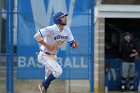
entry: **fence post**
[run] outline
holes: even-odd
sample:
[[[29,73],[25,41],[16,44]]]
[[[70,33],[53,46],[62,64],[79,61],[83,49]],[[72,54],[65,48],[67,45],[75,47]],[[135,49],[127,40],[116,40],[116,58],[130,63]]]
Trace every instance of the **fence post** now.
[[[0,18],[0,26],[1,24],[0,29],[0,37],[2,37],[2,18]],[[2,49],[2,38],[0,38],[0,50],[3,50]],[[0,3],[0,12],[2,9],[2,0]],[[1,17],[3,15],[1,14],[0,14]],[[0,51],[1,54],[2,51]]]
[[[13,0],[6,0],[6,13],[7,11],[6,18],[6,93],[14,93],[14,86],[13,71],[14,73],[13,68],[14,68],[13,61]]]
[[[94,91],[94,0],[92,0],[90,1],[91,5],[90,3],[91,13],[91,58],[90,56],[91,60],[90,63],[91,61],[90,65],[90,69],[91,67],[90,71],[91,69],[90,78],[90,93],[93,93]]]

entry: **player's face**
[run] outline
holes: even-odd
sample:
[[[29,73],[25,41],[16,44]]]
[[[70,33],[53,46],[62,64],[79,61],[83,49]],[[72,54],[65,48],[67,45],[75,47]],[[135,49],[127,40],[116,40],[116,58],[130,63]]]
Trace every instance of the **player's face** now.
[[[125,37],[124,35],[124,39],[127,41],[130,41],[131,40],[131,36],[130,35],[126,35]]]
[[[61,21],[60,25],[66,26],[65,25],[67,24],[67,20],[66,16],[62,16],[64,17],[61,17]]]

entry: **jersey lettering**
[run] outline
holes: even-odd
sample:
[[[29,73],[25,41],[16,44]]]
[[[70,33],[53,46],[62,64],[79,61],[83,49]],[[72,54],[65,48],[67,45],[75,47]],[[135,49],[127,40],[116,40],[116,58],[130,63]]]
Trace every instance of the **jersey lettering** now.
[[[67,39],[67,36],[58,35],[54,37],[54,40],[61,39]]]

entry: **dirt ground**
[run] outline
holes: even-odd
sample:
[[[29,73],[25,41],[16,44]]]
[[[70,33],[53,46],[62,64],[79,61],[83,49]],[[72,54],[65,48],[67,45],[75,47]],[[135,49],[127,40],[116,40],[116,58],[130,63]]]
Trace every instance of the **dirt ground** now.
[[[60,80],[57,80],[53,81],[48,90],[48,93],[89,93],[89,85],[88,81],[82,81],[84,80],[76,81],[68,81]],[[14,83],[14,93],[40,93],[40,92],[38,88],[39,83],[40,85],[41,80],[15,80]],[[5,90],[6,90],[5,85],[6,87],[5,83],[5,80],[1,80],[0,78],[0,93],[6,93]]]
[[[70,81],[56,80],[55,82],[54,80],[48,90],[48,93],[90,93],[89,90],[89,85],[88,81]],[[14,83],[15,83],[14,86],[14,93],[40,93],[38,88],[38,84],[42,81],[40,80],[15,80]],[[5,81],[4,79],[0,79],[0,93],[6,93],[5,90]],[[110,93],[140,93],[140,92],[128,92],[112,91],[107,92]]]

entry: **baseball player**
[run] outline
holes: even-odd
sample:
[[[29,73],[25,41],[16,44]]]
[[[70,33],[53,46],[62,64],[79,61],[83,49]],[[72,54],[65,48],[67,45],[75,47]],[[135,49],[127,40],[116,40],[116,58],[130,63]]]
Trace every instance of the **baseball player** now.
[[[41,93],[47,93],[47,90],[51,82],[52,81],[57,78],[61,76],[62,72],[63,71],[61,67],[56,61],[57,56],[56,55],[58,51],[58,50],[65,41],[67,41],[73,49],[74,48],[79,47],[79,42],[75,40],[72,34],[70,29],[67,25],[67,20],[66,16],[68,16],[68,14],[65,14],[61,12],[56,13],[53,17],[53,19],[55,24],[39,30],[38,31],[34,36],[34,37],[42,46],[40,47],[40,51],[38,55],[38,61],[46,66],[44,67],[48,69],[50,74],[43,81],[39,86],[39,89]]]
[[[133,86],[135,74],[135,58],[138,54],[138,52],[137,52],[135,44],[132,40],[132,36],[129,32],[125,32],[127,33],[124,33],[123,37],[124,39],[124,43],[123,41],[121,45],[122,55],[122,62],[123,60],[122,65],[122,75],[121,84],[121,88],[122,90],[126,90],[127,88],[127,84],[128,84],[127,80],[129,80],[130,87],[128,88],[131,90],[133,90],[134,87]]]

